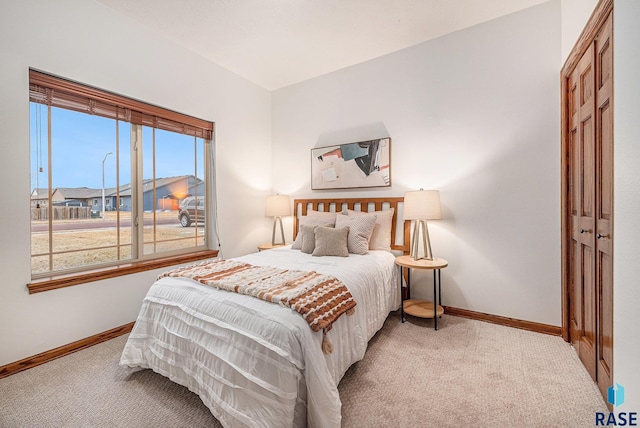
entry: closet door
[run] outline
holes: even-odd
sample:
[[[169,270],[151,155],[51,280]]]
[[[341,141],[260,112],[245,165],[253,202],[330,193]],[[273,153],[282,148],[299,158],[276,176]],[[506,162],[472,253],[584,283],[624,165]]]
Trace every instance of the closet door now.
[[[563,240],[563,334],[566,340],[570,340],[588,372],[597,384],[605,400],[613,379],[613,217],[613,47],[613,0],[600,0],[562,70],[563,180],[563,211],[562,218]]]
[[[612,384],[613,350],[613,178],[613,71],[612,16],[610,15],[595,40],[596,54],[596,199],[596,288],[598,300],[597,371],[597,382],[602,394],[606,395],[607,388]]]
[[[595,256],[595,236],[596,186],[595,169],[596,139],[594,49],[592,44],[580,60],[570,78],[569,85],[571,89],[570,117],[570,183],[571,217],[570,246],[571,250],[570,261],[570,334],[571,340],[581,360],[592,378],[596,379],[597,320],[596,315],[597,306]]]

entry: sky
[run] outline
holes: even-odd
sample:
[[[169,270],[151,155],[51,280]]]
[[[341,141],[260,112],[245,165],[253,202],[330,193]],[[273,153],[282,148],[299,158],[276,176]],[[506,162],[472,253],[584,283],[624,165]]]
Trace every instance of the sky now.
[[[59,108],[52,107],[51,120],[51,136],[52,154],[51,158],[52,188],[61,187],[85,187],[97,189],[102,188],[102,172],[104,159],[104,187],[108,188],[116,186],[116,153],[119,166],[119,185],[129,184],[131,180],[131,146],[130,137],[131,125],[126,122],[118,122],[119,140],[116,144],[116,124],[115,120]],[[204,141],[198,138],[194,148],[194,137],[156,129],[155,136],[155,178],[195,174],[197,168],[197,177],[204,178]],[[30,102],[30,118],[31,190],[37,187],[44,188],[48,187],[48,141],[47,106]],[[143,126],[143,179],[153,178],[153,129]]]

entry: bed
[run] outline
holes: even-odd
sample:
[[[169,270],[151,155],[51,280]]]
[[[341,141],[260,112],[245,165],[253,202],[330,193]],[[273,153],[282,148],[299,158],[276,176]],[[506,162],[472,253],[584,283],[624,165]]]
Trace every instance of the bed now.
[[[323,352],[323,332],[314,332],[300,314],[287,307],[248,296],[211,287],[189,278],[163,277],[153,284],[144,300],[139,314],[122,354],[120,364],[131,367],[149,368],[198,394],[204,403],[225,427],[248,426],[289,427],[340,427],[341,405],[337,387],[340,380],[351,365],[364,357],[368,341],[382,326],[389,313],[399,308],[400,298],[398,271],[394,267],[395,255],[407,252],[405,245],[395,243],[398,230],[403,236],[403,242],[408,242],[408,224],[399,222],[402,198],[326,199],[298,199],[294,201],[294,239],[306,220],[332,212],[348,211],[353,214],[377,211],[379,219],[393,210],[390,243],[390,250],[371,250],[366,254],[351,254],[347,257],[316,257],[287,246],[232,259],[255,266],[267,266],[316,272],[335,277],[346,286],[356,302],[355,313],[351,316],[340,316],[325,335],[330,339],[333,349],[329,354]]]

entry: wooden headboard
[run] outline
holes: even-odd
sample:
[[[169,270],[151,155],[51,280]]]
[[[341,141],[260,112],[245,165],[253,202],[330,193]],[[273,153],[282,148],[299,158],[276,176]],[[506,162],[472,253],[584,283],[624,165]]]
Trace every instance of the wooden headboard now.
[[[402,225],[397,224],[400,222],[398,214],[399,210],[399,205],[403,204],[404,197],[381,197],[379,198],[324,198],[302,199],[294,199],[293,210],[294,208],[293,238],[296,238],[299,227],[299,220],[301,216],[306,216],[309,209],[326,212],[340,212],[346,209],[365,212],[381,211],[394,208],[391,236],[391,248],[408,254],[409,250],[410,221],[404,221]],[[401,231],[402,237],[401,243],[396,243],[396,237],[398,228]]]

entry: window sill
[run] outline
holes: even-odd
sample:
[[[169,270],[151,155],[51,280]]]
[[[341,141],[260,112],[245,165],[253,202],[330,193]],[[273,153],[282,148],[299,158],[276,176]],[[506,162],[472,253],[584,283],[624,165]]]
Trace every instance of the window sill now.
[[[33,281],[26,285],[30,294],[37,293],[100,280],[117,277],[170,266],[211,258],[215,258],[218,254],[218,250],[207,250],[194,253],[141,262],[130,263],[107,268],[90,271],[85,273],[60,276],[53,276]]]

